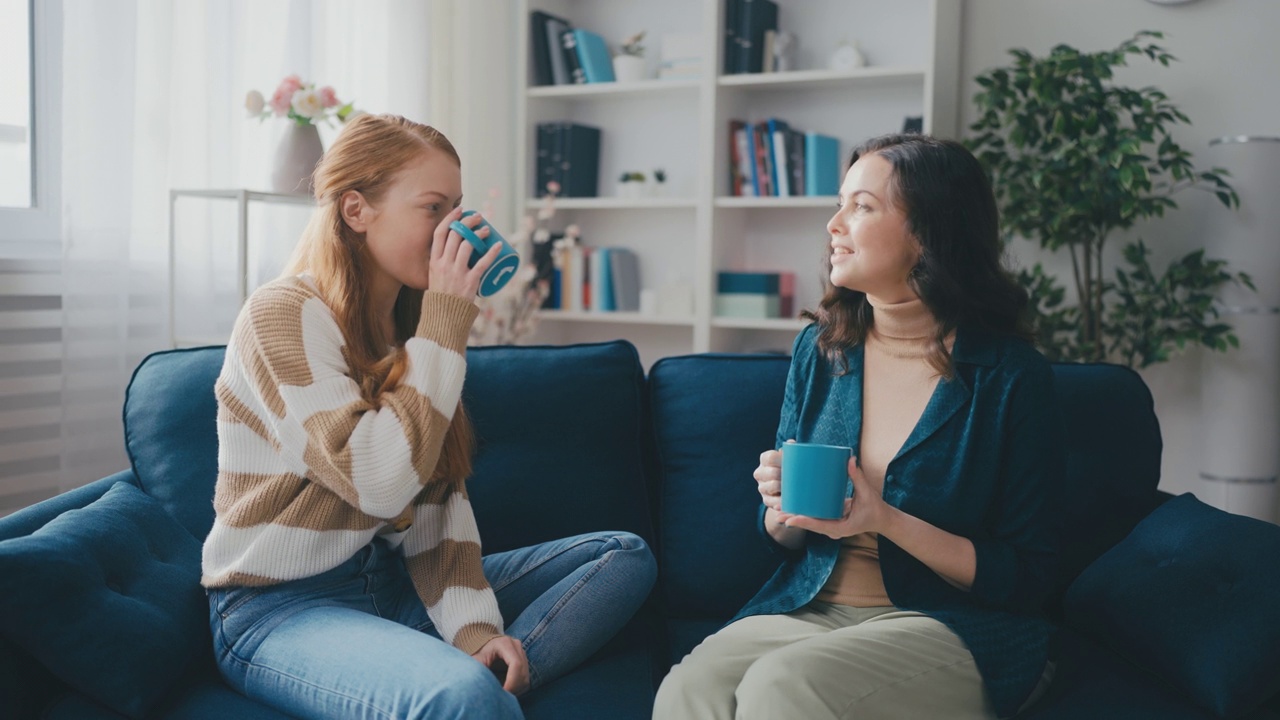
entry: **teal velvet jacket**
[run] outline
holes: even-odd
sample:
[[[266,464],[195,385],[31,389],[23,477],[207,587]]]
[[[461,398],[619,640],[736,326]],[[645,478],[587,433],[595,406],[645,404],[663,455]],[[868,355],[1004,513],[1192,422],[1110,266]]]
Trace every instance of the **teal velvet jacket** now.
[[[1065,445],[1050,363],[1024,341],[960,327],[953,346],[954,379],[940,380],[915,428],[887,467],[882,496],[890,505],[973,542],[976,552],[976,576],[969,592],[957,589],[885,537],[879,537],[878,549],[885,589],[895,607],[926,613],[952,629],[970,649],[996,711],[1002,717],[1013,715],[1034,689],[1046,664],[1051,626],[1039,610],[1050,587],[1060,529],[1056,510],[1064,479]],[[838,376],[817,345],[817,325],[809,325],[795,340],[777,436],[778,447],[787,440],[852,446],[858,454],[862,416],[863,346],[847,350],[848,372]],[[735,617],[791,612],[811,602],[834,570],[840,542],[810,532],[805,547],[790,553],[778,571]]]

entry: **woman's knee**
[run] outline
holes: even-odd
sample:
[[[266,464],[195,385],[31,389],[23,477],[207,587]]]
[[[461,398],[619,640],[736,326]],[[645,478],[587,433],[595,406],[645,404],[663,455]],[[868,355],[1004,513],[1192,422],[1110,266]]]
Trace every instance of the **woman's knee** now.
[[[802,660],[797,662],[796,654],[776,651],[761,656],[748,668],[735,692],[740,718],[767,718],[780,705],[784,707],[791,705],[790,698],[795,694],[812,695],[813,689],[805,680],[810,671]]]
[[[626,568],[635,578],[638,584],[643,584],[646,590],[651,587],[657,576],[657,565],[655,557],[646,542],[640,536],[627,532],[610,533],[602,555],[612,555],[611,562],[617,563]]]
[[[436,688],[410,717],[426,720],[462,720],[475,717],[494,718],[498,720],[521,720],[523,715],[518,702],[513,695],[505,690],[491,671],[478,661],[458,666],[450,673],[449,681]]]
[[[709,700],[711,695],[722,694],[727,698],[732,697],[732,684],[722,688],[722,673],[717,671],[712,663],[700,662],[691,656],[687,656],[683,661],[672,667],[661,683],[655,699],[655,707],[654,718],[681,718],[685,716],[681,709],[699,705],[701,700]]]

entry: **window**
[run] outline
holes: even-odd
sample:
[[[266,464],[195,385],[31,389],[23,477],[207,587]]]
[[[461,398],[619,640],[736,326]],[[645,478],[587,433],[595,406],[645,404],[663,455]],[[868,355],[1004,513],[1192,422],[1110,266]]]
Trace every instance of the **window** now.
[[[61,50],[62,16],[61,3],[29,0],[0,0],[0,258],[42,256],[51,251],[47,246],[60,241],[60,160]]]
[[[17,208],[31,208],[34,203],[32,121],[33,114],[32,11],[31,0],[0,0],[0,207]]]

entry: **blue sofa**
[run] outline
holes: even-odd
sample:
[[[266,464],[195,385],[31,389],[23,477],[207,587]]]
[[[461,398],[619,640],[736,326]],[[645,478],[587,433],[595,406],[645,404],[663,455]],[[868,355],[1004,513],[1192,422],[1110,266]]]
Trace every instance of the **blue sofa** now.
[[[648,719],[655,689],[668,668],[734,613],[774,571],[783,555],[756,530],[758,499],[751,475],[761,450],[772,446],[789,361],[783,356],[711,354],[662,359],[646,378],[633,346],[621,341],[568,347],[471,348],[465,399],[480,443],[470,490],[486,551],[498,551],[591,530],[630,530],[649,540],[659,560],[659,583],[647,605],[619,635],[578,670],[533,693],[522,701],[529,719]],[[2,717],[83,718],[279,718],[284,716],[233,692],[216,674],[198,586],[198,547],[214,518],[211,502],[216,470],[214,381],[223,361],[223,347],[157,353],[139,365],[127,391],[123,421],[131,468],[0,519],[0,692]],[[1231,615],[1234,601],[1252,604],[1233,615],[1264,623],[1250,608],[1280,605],[1276,585],[1251,581],[1252,567],[1214,557],[1193,564],[1192,556],[1215,551],[1213,541],[1186,545],[1178,529],[1206,527],[1268,548],[1280,528],[1218,512],[1186,496],[1172,500],[1156,490],[1162,444],[1148,389],[1134,372],[1109,365],[1057,365],[1055,369],[1065,410],[1070,457],[1064,560],[1047,610],[1061,625],[1059,674],[1049,693],[1023,715],[1029,718],[1280,719],[1280,661],[1268,646],[1274,633],[1201,612],[1204,597],[1219,598],[1215,611]],[[1206,649],[1215,664],[1225,652],[1251,664],[1250,687],[1195,664]],[[1142,568],[1192,567],[1185,578],[1164,571],[1146,580],[1160,597],[1121,581]],[[1196,640],[1187,666],[1168,662],[1185,636]],[[1207,571],[1232,590],[1221,598],[1201,580]],[[1164,611],[1175,612],[1173,631],[1157,627]]]

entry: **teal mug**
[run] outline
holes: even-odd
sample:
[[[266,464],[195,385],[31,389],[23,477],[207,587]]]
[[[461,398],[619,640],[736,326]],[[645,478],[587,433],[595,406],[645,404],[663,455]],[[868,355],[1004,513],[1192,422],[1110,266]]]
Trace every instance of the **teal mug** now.
[[[782,446],[782,483],[781,506],[783,512],[823,519],[837,519],[842,518],[849,485],[848,462],[853,453],[851,447],[806,443],[787,443]]]
[[[496,243],[503,247],[498,257],[485,273],[481,280],[478,292],[481,297],[488,297],[500,291],[515,275],[520,263],[518,252],[483,218],[480,225],[489,228],[489,235],[485,238],[478,237],[477,233],[460,221],[452,221],[449,227],[473,246],[473,252],[467,264],[472,268]],[[475,211],[467,210],[462,213],[463,218],[473,215]]]

